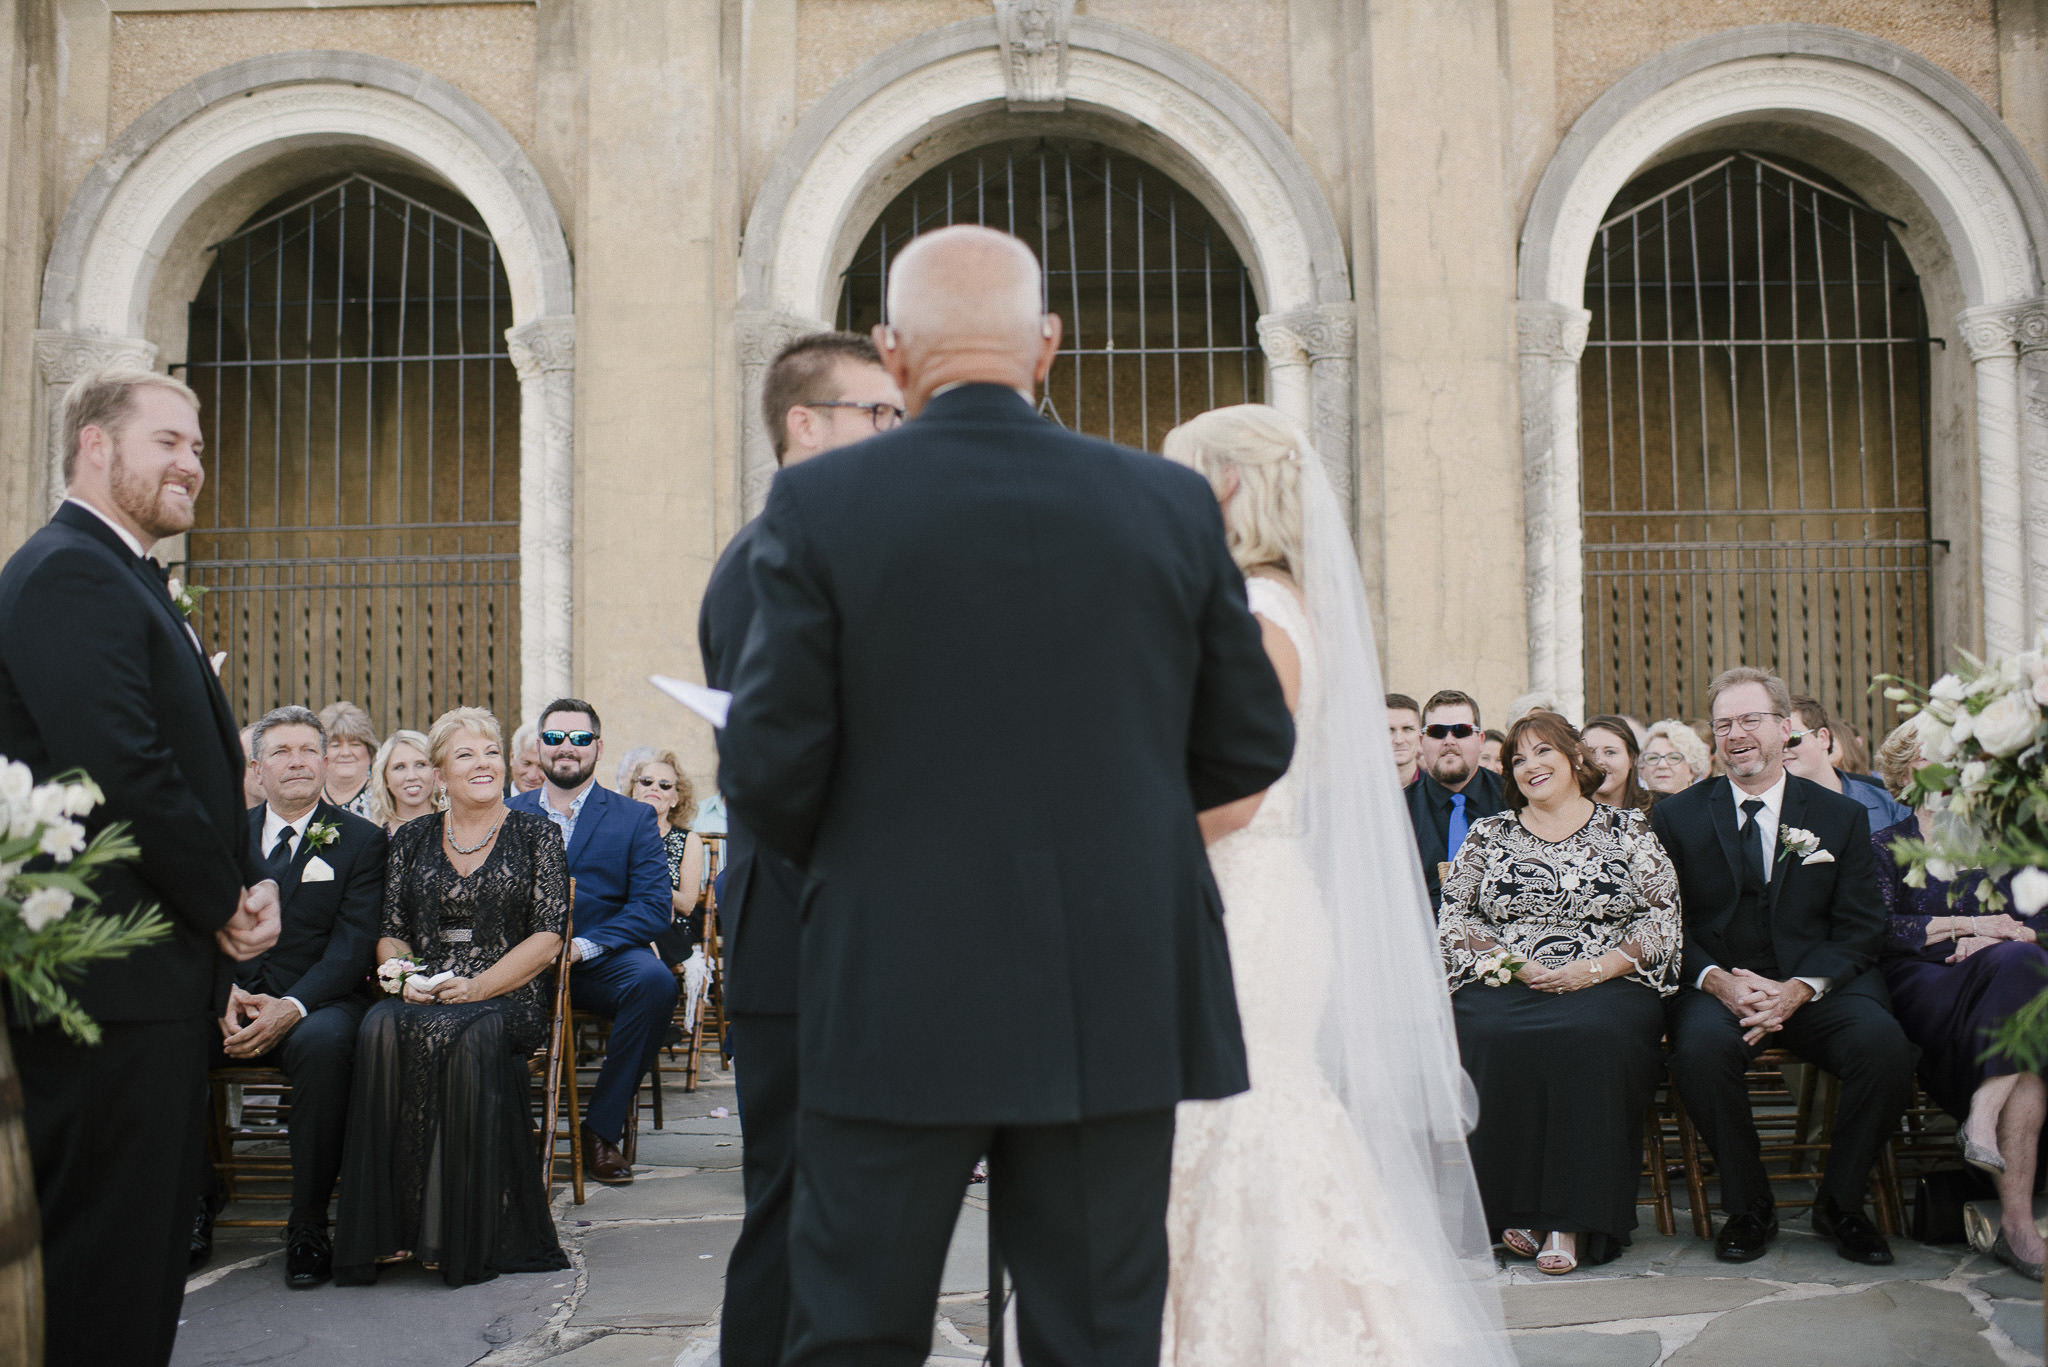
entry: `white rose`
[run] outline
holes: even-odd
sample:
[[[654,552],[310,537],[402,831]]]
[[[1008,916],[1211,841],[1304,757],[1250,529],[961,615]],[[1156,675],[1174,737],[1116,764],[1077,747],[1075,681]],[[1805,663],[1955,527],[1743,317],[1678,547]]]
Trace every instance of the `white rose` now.
[[[1956,716],[1950,728],[1950,740],[1957,747],[1972,738],[1975,720],[1968,711],[1960,711]]]
[[[1954,881],[1957,871],[1955,864],[1938,857],[1930,857],[1925,864],[1925,871],[1928,876],[1944,882]]]
[[[39,848],[60,863],[68,863],[75,854],[85,847],[85,831],[81,825],[67,820],[59,820],[44,827],[39,840]]]
[[[1954,674],[1945,674],[1929,689],[1929,696],[1935,700],[1952,703],[1962,701],[1967,692],[1964,684]]]
[[[1934,763],[1944,763],[1953,757],[1956,751],[1956,744],[1951,735],[1950,727],[1931,711],[1923,711],[1914,717],[1915,734],[1924,757],[1928,761]]]
[[[1998,698],[1974,718],[1973,734],[1983,750],[2001,757],[2011,757],[2031,743],[2039,718],[2030,697],[2019,693],[2008,693]]]
[[[1973,788],[1983,781],[1989,769],[1988,762],[1980,759],[1967,762],[1961,770],[1959,778],[1960,785],[1965,788]]]
[[[0,764],[0,801],[10,806],[20,806],[29,800],[34,789],[33,775],[26,764],[16,761]]]
[[[39,931],[52,922],[63,918],[73,906],[73,895],[64,889],[44,887],[31,891],[21,904],[21,918],[30,931]]]
[[[2031,916],[2048,904],[2048,872],[2038,867],[2028,867],[2015,874],[2012,881],[2012,894],[2015,907],[2024,915]]]

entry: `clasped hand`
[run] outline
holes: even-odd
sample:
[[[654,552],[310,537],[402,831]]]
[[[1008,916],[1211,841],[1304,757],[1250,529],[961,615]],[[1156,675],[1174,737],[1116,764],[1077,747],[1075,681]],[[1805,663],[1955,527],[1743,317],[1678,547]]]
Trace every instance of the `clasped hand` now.
[[[236,911],[216,933],[217,944],[221,951],[236,961],[245,961],[269,950],[277,941],[281,926],[279,889],[274,881],[266,879],[242,891]]]
[[[284,998],[244,991],[238,986],[232,986],[226,1011],[219,1023],[224,1036],[223,1051],[228,1057],[240,1059],[255,1057],[270,1052],[300,1020],[299,1009]]]
[[[454,977],[440,983],[432,989],[420,990],[409,978],[402,989],[402,1000],[417,1004],[437,1003],[446,1004],[463,1003],[485,999],[477,990],[474,978]]]
[[[1593,960],[1577,960],[1551,969],[1533,961],[1517,972],[1516,977],[1534,990],[1555,994],[1567,993],[1595,985],[1603,979]]]
[[[1754,1045],[1771,1033],[1781,1031],[1789,1018],[1814,995],[1812,986],[1796,978],[1780,982],[1745,969],[1716,970],[1717,977],[1710,975],[1706,986],[1736,1017],[1745,1030],[1743,1038],[1746,1044]]]

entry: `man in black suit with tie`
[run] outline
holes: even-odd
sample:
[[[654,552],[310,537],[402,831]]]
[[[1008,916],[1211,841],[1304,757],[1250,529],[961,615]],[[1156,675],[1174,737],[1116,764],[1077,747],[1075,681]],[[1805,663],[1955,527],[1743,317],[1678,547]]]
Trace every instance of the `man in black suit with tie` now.
[[[723,889],[719,905],[727,957],[724,996],[735,1063],[744,1156],[745,1222],[729,1258],[720,1341],[722,1367],[775,1367],[780,1361],[789,1302],[788,1221],[793,1179],[798,1106],[797,995],[798,904],[803,878],[787,860],[759,846],[740,817],[729,812]],[[763,381],[763,417],[780,467],[788,467],[900,424],[904,398],[868,339],[851,333],[817,333],[793,341],[774,358]],[[728,543],[707,584],[697,630],[706,683],[728,691],[755,612],[748,567],[756,522],[749,522]]]
[[[1461,690],[1445,689],[1433,694],[1423,710],[1421,773],[1404,791],[1431,905],[1441,906],[1440,866],[1454,857],[1472,823],[1504,810],[1502,778],[1478,764],[1484,740],[1477,701]]]
[[[286,1232],[285,1280],[292,1290],[316,1287],[332,1275],[327,1211],[340,1168],[357,1030],[368,1005],[364,981],[373,968],[383,900],[387,842],[383,829],[324,800],[326,739],[316,713],[291,705],[269,712],[251,728],[251,746],[267,800],[246,815],[251,853],[280,885],[281,933],[274,949],[234,968],[214,1066],[281,1067],[293,1084],[289,1125],[293,1194]],[[210,1249],[215,1201],[211,1193],[202,1202],[193,1248],[195,1262]]]
[[[232,714],[210,662],[145,551],[159,539],[189,530],[204,476],[196,397],[179,382],[151,372],[105,371],[78,381],[63,405],[66,502],[0,569],[0,752],[28,764],[38,781],[83,768],[107,795],[92,824],[125,822],[141,851],[134,864],[106,869],[97,883],[105,913],[157,906],[171,927],[168,936],[121,959],[90,964],[71,991],[104,1032],[98,1046],[78,1046],[54,1026],[9,1016],[42,1223],[48,1365],[166,1363],[175,1334],[202,1160],[206,1070],[216,1033],[215,967],[219,953],[244,960],[268,949],[278,936],[277,888],[254,867],[244,834],[243,759]]]
[[[1042,312],[1038,263],[1016,238],[964,225],[920,236],[895,261],[879,347],[916,420],[778,474],[751,551],[756,607],[720,748],[728,805],[762,843],[805,869],[799,956],[801,1102],[792,1221],[788,1367],[923,1362],[950,1234],[975,1160],[989,1155],[992,1229],[1014,1273],[1025,1361],[1157,1367],[1167,1260],[1164,1218],[1176,1102],[1234,1094],[1248,1085],[1218,899],[1196,815],[1266,789],[1287,768],[1293,725],[1228,552],[1215,495],[1201,477],[1156,457],[1062,431],[1035,414],[1030,394],[1052,366],[1059,320]]]
[[[1747,1262],[1765,1253],[1778,1227],[1744,1076],[1752,1058],[1763,1047],[1784,1047],[1841,1079],[1827,1169],[1812,1211],[1816,1231],[1833,1238],[1842,1257],[1865,1264],[1891,1263],[1889,1245],[1861,1212],[1871,1168],[1910,1096],[1914,1051],[1894,1019],[1875,963],[1885,920],[1865,810],[1860,803],[1783,771],[1783,750],[1790,733],[1791,698],[1782,680],[1760,669],[1737,666],[1709,685],[1708,700],[1717,749],[1728,775],[1704,781],[1655,805],[1650,819],[1679,876],[1685,936],[1682,989],[1667,1006],[1671,1072],[1689,1113],[1718,1162],[1726,1222],[1714,1250],[1722,1261]]]

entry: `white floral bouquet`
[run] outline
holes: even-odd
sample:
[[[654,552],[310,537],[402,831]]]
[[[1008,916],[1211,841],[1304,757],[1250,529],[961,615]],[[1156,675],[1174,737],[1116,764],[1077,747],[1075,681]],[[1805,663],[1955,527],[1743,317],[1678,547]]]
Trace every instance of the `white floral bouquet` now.
[[[0,757],[0,979],[5,981],[19,1021],[53,1021],[80,1043],[97,1044],[101,1030],[64,988],[64,978],[76,976],[88,962],[121,957],[168,934],[170,925],[151,907],[116,917],[92,912],[99,900],[90,883],[97,868],[135,858],[139,851],[120,823],[105,827],[89,840],[81,820],[105,801],[100,789],[82,773],[72,773],[38,786],[27,765]]]
[[[380,988],[388,995],[397,995],[402,991],[407,979],[420,973],[422,966],[410,960],[398,957],[384,959],[377,969],[376,974]]]
[[[1488,986],[1504,986],[1530,962],[1503,946],[1481,955],[1476,962],[1479,980]]]

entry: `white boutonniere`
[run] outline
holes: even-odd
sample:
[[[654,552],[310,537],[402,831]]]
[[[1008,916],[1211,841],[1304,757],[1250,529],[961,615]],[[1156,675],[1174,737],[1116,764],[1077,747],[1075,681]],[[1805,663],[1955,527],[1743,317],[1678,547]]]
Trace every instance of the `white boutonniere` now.
[[[1779,831],[1779,845],[1787,852],[1801,858],[1802,863],[1833,862],[1833,856],[1821,849],[1819,838],[1808,830],[1781,824]]]
[[[200,598],[210,591],[207,587],[186,585],[178,576],[171,576],[166,581],[166,588],[174,604],[181,615],[189,620],[198,607]]]
[[[337,840],[339,836],[339,829],[336,823],[329,821],[315,821],[307,827],[304,838],[309,845],[316,849],[324,848]]]

